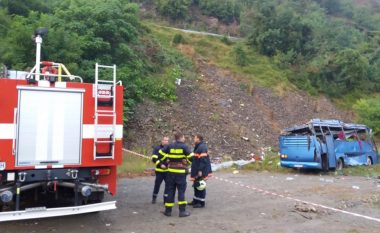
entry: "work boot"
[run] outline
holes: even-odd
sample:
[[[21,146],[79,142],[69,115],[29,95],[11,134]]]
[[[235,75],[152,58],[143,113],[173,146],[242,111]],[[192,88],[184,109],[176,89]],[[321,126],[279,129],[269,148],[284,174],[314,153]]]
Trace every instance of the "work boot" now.
[[[193,205],[197,204],[199,202],[197,200],[193,199],[192,201],[187,204],[188,205],[192,206]]]
[[[203,206],[201,203],[197,203],[193,205],[193,208],[204,208],[204,204]]]
[[[186,205],[180,205],[179,208],[179,217],[186,217],[190,216],[190,212],[186,211]]]
[[[179,213],[179,217],[186,217],[190,216],[190,212],[189,212],[185,210],[184,211],[180,211]]]
[[[170,207],[166,207],[164,212],[162,212],[165,216],[170,217],[172,214],[172,208]]]
[[[156,202],[156,197],[153,197],[152,200],[152,204],[155,204]]]

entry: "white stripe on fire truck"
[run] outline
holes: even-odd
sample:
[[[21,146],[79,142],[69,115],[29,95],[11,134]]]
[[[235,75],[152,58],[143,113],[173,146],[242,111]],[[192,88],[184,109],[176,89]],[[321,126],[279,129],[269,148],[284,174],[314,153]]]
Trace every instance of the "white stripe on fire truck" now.
[[[112,125],[110,124],[108,125],[98,125],[97,128],[97,137],[100,138],[106,138],[110,136],[109,134],[111,129],[112,129]],[[84,124],[83,127],[83,139],[90,139],[95,137],[95,126],[92,124]],[[116,125],[115,134],[115,139],[121,139],[123,135],[123,125]]]
[[[13,139],[14,135],[15,131],[14,133],[14,124],[0,124],[0,139]]]
[[[15,128],[13,123],[9,124],[0,124],[0,140],[4,139],[8,140],[12,140],[14,138],[15,132],[14,133]],[[95,126],[92,124],[84,124],[83,127],[83,134],[82,138],[85,139],[90,139],[94,138],[95,132]],[[123,135],[123,125],[116,125],[116,129],[115,136],[116,139],[121,139]],[[108,133],[106,129],[110,129],[113,125],[98,125],[99,130],[103,129],[102,133],[98,133],[98,135],[104,134],[105,135]]]

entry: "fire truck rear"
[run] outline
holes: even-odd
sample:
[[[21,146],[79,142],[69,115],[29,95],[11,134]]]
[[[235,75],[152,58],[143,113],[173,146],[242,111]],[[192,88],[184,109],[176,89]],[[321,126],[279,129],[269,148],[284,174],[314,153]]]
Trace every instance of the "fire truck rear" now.
[[[106,194],[116,195],[117,166],[122,163],[123,105],[123,86],[116,79],[116,66],[95,65],[95,84],[83,83],[82,78],[71,74],[63,64],[40,60],[42,37],[48,31],[45,29],[37,29],[34,38],[36,45],[36,66],[29,72],[5,71],[4,77],[0,77],[0,222],[5,221],[49,217],[103,211],[117,208],[115,201],[101,202]],[[109,75],[103,78],[103,73]]]

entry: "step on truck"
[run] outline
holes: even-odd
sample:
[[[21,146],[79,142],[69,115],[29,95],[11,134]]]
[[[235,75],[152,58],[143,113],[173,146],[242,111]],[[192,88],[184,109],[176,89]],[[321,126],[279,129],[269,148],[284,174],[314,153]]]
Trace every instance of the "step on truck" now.
[[[279,138],[280,154],[280,163],[282,167],[306,169],[320,169],[325,171],[332,170],[341,170],[345,166],[370,165],[378,163],[378,154],[376,145],[372,137],[372,130],[365,125],[347,123],[337,120],[329,120],[313,119],[307,123],[283,130]]]
[[[9,70],[4,69],[0,78],[0,221],[6,221],[60,216],[116,209],[115,201],[102,202],[107,194],[116,195],[117,167],[122,162],[123,106],[123,85],[116,79],[116,65],[110,66],[95,64],[94,83],[84,83],[81,77],[71,74],[64,64],[50,61],[41,61],[41,47],[43,34],[47,33],[47,29],[36,29],[34,39],[36,46],[36,64],[29,72]]]

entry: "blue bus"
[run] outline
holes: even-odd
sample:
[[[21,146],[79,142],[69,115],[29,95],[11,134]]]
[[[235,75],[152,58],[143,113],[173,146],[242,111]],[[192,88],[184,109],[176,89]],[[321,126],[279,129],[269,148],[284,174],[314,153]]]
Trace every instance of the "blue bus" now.
[[[308,123],[283,130],[279,139],[281,166],[291,168],[314,169],[321,169],[325,171],[331,170],[341,170],[346,166],[367,165],[378,164],[378,152],[374,141],[372,138],[372,130],[365,125],[355,124],[348,124],[338,120],[330,120],[312,119]]]

